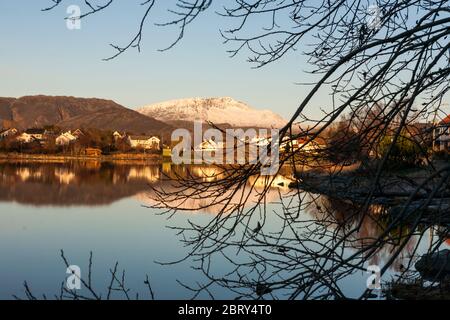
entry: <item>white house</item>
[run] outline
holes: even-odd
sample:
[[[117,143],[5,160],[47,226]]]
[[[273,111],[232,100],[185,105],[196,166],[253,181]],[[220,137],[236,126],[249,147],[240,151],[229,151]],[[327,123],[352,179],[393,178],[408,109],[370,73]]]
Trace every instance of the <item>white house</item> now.
[[[22,143],[30,143],[34,141],[38,142],[42,144],[45,142],[46,136],[46,130],[42,129],[28,129],[17,137],[16,140]]]
[[[298,139],[292,138],[288,136],[284,136],[279,146],[280,151],[293,150],[294,150],[298,149],[299,145],[299,143]]]
[[[33,141],[34,139],[31,135],[26,133],[23,133],[19,135],[16,139],[18,141],[22,143],[29,143]]]
[[[223,149],[224,147],[224,143],[222,142],[216,142],[210,139],[204,141],[195,148],[195,151],[216,151],[219,149]]]
[[[11,129],[5,129],[7,130],[0,131],[0,139],[4,139],[10,136],[13,136],[17,134],[18,132],[18,130],[14,128],[9,128]]]
[[[158,138],[154,136],[128,136],[128,141],[129,145],[133,148],[142,148],[146,150],[160,150],[160,144],[161,140]]]
[[[262,137],[255,137],[249,142],[252,144],[256,144],[256,146],[261,147],[265,147],[272,143],[270,138]]]
[[[119,133],[121,132],[116,131],[113,133],[113,137],[115,141],[120,140],[126,137],[126,136],[125,132],[124,134]]]
[[[252,146],[261,147],[265,147],[271,144],[272,138],[261,135],[262,136],[256,135],[258,136],[250,137],[245,137],[243,138],[237,137],[239,142],[239,144],[243,144]]]
[[[294,151],[300,149],[304,152],[314,153],[322,149],[326,148],[326,143],[323,138],[317,137],[312,140],[306,137],[296,138],[284,137],[280,145],[280,151]]]
[[[449,115],[441,121],[440,122],[435,124],[435,127],[433,131],[433,149],[436,151],[449,151],[450,149],[450,115]]]
[[[28,129],[25,133],[30,136],[31,136],[32,140],[36,140],[40,142],[44,140],[45,130],[43,129]]]
[[[63,133],[57,137],[55,141],[56,145],[61,146],[66,146],[73,142],[77,140],[77,136],[73,135],[71,131],[69,131],[64,133]]]

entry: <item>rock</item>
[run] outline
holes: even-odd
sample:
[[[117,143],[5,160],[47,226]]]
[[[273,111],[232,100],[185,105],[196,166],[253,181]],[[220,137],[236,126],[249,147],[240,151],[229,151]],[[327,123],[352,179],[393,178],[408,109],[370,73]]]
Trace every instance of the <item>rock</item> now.
[[[450,276],[450,250],[447,249],[429,254],[424,255],[416,262],[415,267],[417,271],[421,274],[424,279],[429,280],[442,280]]]

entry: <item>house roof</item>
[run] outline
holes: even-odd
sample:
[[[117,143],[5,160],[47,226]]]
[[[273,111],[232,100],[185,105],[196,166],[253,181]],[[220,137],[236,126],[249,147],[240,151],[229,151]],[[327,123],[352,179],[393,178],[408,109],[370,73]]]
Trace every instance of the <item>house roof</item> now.
[[[441,121],[440,124],[450,124],[450,115],[449,115]]]
[[[4,129],[0,130],[0,134],[2,134],[6,133],[10,131],[16,131],[18,130],[14,128],[10,128],[8,129]]]
[[[30,129],[26,130],[26,133],[29,134],[44,134],[45,132],[45,130],[43,129]]]
[[[146,136],[140,135],[142,136],[129,136],[131,140],[149,140],[154,138],[160,140],[158,137],[152,136]]]
[[[196,149],[219,149],[224,147],[224,143],[222,142],[216,142],[210,139],[211,140],[206,140],[202,142],[202,143],[198,145]]]
[[[64,137],[72,140],[73,140],[77,139],[76,135],[75,137],[71,132],[66,132],[61,134],[57,137],[60,138]]]

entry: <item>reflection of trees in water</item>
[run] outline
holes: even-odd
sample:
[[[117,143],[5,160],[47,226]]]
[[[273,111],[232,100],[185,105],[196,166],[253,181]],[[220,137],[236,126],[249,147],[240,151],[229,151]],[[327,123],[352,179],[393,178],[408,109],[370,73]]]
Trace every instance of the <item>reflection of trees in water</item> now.
[[[211,214],[216,214],[222,209],[222,205],[226,202],[217,203],[218,199],[211,197],[206,193],[195,196],[188,195],[194,189],[188,189],[181,193],[178,193],[178,180],[174,180],[163,185],[163,189],[160,184],[153,185],[151,189],[137,195],[136,198],[148,205],[152,207],[159,207],[160,202],[156,198],[162,188],[166,194],[173,193],[178,194],[170,199],[171,203],[182,210],[195,213],[204,212]],[[253,178],[249,184],[243,186],[242,190],[246,195],[249,204],[257,202],[261,196],[261,192],[268,183],[271,187],[265,196],[268,203],[277,202],[280,192],[285,194],[288,190],[287,185],[291,180],[281,175],[277,175],[274,181],[263,178]],[[213,167],[209,168],[205,168],[193,167],[192,174],[204,182],[212,182],[220,178],[223,173],[218,173],[218,169]],[[235,193],[231,190],[224,193],[223,197],[226,201],[227,212],[231,212],[240,205],[241,199],[241,193]],[[215,173],[217,170],[217,176]]]
[[[389,228],[389,216],[386,208],[380,205],[375,204],[370,206],[364,214],[361,212],[361,208],[349,202],[324,196],[319,196],[316,201],[317,205],[308,207],[308,212],[319,221],[330,221],[329,227],[335,230],[339,233],[339,237],[346,238],[343,244],[349,248],[358,249],[363,249],[374,245],[382,234]],[[401,243],[402,239],[407,238],[411,231],[408,225],[401,224],[394,228],[390,228],[384,238],[384,242],[382,246],[378,247],[374,254],[367,259],[368,265],[383,265],[389,258],[394,249]],[[409,237],[404,249],[395,260],[390,267],[393,271],[402,271],[402,266],[407,263],[413,253],[418,241],[417,237]],[[356,230],[348,236],[345,235],[348,230]]]
[[[154,205],[152,187],[162,187],[168,191],[176,191],[177,180],[183,179],[191,174],[197,179],[205,181],[212,181],[216,179],[215,172],[218,168],[207,166],[193,166],[188,169],[183,166],[165,166],[163,171],[160,165],[142,165],[102,163],[97,161],[91,162],[78,162],[52,163],[35,163],[31,162],[11,163],[0,163],[0,187],[1,193],[0,198],[4,201],[18,201],[25,204],[42,205],[105,205],[124,198],[136,196],[139,200]],[[186,209],[198,210],[197,208],[207,207],[211,200],[206,196],[199,199],[190,199],[184,204]],[[290,180],[279,175],[273,188],[285,188]],[[258,195],[258,190],[251,190],[252,195],[256,201]],[[266,183],[263,179],[259,179],[258,184],[260,188]],[[209,207],[208,212],[214,213],[215,209]],[[275,191],[272,198],[276,198],[277,195]],[[277,185],[284,182],[283,186]],[[240,199],[235,199],[237,203]]]
[[[293,110],[288,124],[280,130],[280,139],[301,138],[302,144],[298,150],[289,150],[282,158],[282,163],[292,163],[293,168],[306,166],[321,170],[326,169],[325,163],[332,161],[330,171],[339,172],[350,163],[361,162],[366,180],[370,180],[364,191],[363,202],[354,213],[348,208],[338,224],[330,215],[312,218],[305,215],[308,207],[318,205],[302,192],[293,192],[292,196],[278,195],[284,200],[282,208],[273,212],[267,197],[273,189],[271,182],[257,192],[255,205],[255,186],[248,182],[260,173],[261,166],[238,167],[221,173],[225,178],[220,181],[208,176],[201,178],[188,172],[185,179],[177,179],[178,188],[154,190],[154,197],[160,207],[172,212],[186,209],[187,200],[202,203],[206,197],[217,213],[207,226],[193,225],[183,231],[189,235],[185,239],[207,276],[212,276],[208,265],[213,255],[231,251],[248,253],[249,262],[236,261],[227,256],[236,266],[228,274],[210,281],[237,291],[247,289],[247,293],[260,296],[284,289],[291,298],[319,296],[324,298],[343,297],[338,280],[364,267],[386,244],[392,248],[381,272],[388,270],[405,249],[414,253],[430,226],[447,224],[440,219],[449,214],[449,194],[450,168],[447,164],[441,168],[431,166],[418,181],[400,170],[396,184],[383,183],[383,177],[392,166],[402,168],[405,163],[415,164],[421,160],[431,164],[429,148],[430,135],[446,114],[442,104],[448,96],[449,80],[449,1],[378,1],[374,8],[369,1],[225,1],[220,13],[234,21],[221,33],[231,48],[232,57],[244,52],[255,66],[262,67],[282,59],[301,45],[308,48],[302,52],[312,74],[310,83],[302,83],[309,91]],[[160,25],[181,27],[169,49],[182,40],[191,22],[212,8],[212,1],[177,1],[178,9]],[[400,207],[385,217],[370,212],[376,196],[384,191],[404,192]],[[142,27],[154,13],[155,1],[145,2],[137,35],[125,47],[115,46],[116,52],[107,60],[116,58],[131,48],[141,48]],[[111,2],[96,9],[87,4],[88,15],[98,15],[111,6]],[[307,150],[325,135],[328,145]],[[441,238],[431,243],[431,251],[440,247]],[[315,98],[323,100],[318,114]],[[58,1],[46,10],[63,5],[64,1]],[[405,182],[409,185],[405,190],[398,190]],[[421,201],[412,201],[421,192]],[[325,91],[330,99],[323,99]],[[346,250],[350,243],[353,251]]]
[[[0,163],[0,200],[5,201],[15,201],[26,204],[39,205],[56,205],[60,206],[77,205],[106,205],[121,199],[131,197],[150,188],[149,184],[158,182],[160,178],[160,166],[118,165],[107,163],[76,162],[58,163],[37,163],[23,162],[21,163]]]
[[[217,286],[229,289],[239,297],[253,298],[258,297],[285,298],[322,298],[326,299],[347,297],[343,280],[354,279],[357,274],[365,274],[368,265],[379,265],[383,274],[390,270],[400,277],[410,271],[417,255],[429,249],[436,250],[443,241],[442,237],[427,238],[431,226],[438,224],[438,220],[423,219],[428,216],[426,212],[411,211],[407,216],[392,213],[391,207],[374,204],[366,205],[313,194],[299,190],[283,191],[273,187],[277,177],[269,177],[263,188],[257,188],[259,176],[246,177],[247,172],[238,172],[247,168],[222,168],[216,171],[217,179],[190,179],[179,180],[175,190],[154,190],[155,207],[163,208],[169,213],[187,210],[196,202],[198,209],[215,211],[215,215],[207,224],[197,224],[191,221],[189,227],[176,227],[185,243],[191,250],[186,259],[194,258],[208,281],[199,286],[189,287],[196,295],[206,292],[213,292]],[[356,285],[361,288],[360,298],[369,296],[365,290],[366,278],[358,277]],[[227,262],[226,272],[220,271],[215,262],[223,259]],[[238,190],[237,185],[247,186]]]
[[[414,218],[397,220],[385,207],[373,204],[366,209],[363,205],[354,205],[349,202],[286,188],[292,178],[289,168],[282,168],[279,175],[267,177],[254,175],[240,182],[238,177],[245,168],[237,168],[198,166],[175,166],[161,170],[161,166],[114,165],[110,163],[103,163],[96,167],[78,163],[48,164],[23,163],[13,164],[0,164],[0,197],[4,200],[36,205],[93,205],[108,204],[120,199],[133,196],[153,207],[194,212],[207,212],[212,214],[211,221],[203,225],[190,221],[188,227],[174,226],[183,235],[182,239],[191,249],[189,256],[208,279],[201,287],[189,287],[196,293],[213,292],[217,286],[228,289],[241,297],[314,298],[341,298],[346,296],[341,280],[352,276],[359,271],[365,272],[368,264],[377,264],[384,268],[401,273],[411,269],[411,257],[417,254],[419,243],[423,243],[430,221],[426,224]],[[446,227],[441,225],[431,247],[437,249],[448,233]],[[224,261],[219,268],[216,261]]]

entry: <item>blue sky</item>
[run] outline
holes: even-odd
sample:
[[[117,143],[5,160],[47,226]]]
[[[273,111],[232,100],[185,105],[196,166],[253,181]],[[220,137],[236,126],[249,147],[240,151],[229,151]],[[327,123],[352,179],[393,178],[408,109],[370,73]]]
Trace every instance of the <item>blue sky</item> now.
[[[120,1],[103,13],[83,20],[81,30],[68,30],[64,19],[68,5],[82,2],[74,0],[51,12],[39,11],[50,4],[50,0],[1,0],[0,5],[0,54],[2,79],[0,83],[0,96],[19,96],[35,94],[64,95],[112,99],[132,109],[147,104],[178,98],[197,97],[230,96],[261,109],[270,109],[288,118],[307,92],[307,88],[294,83],[308,80],[304,70],[308,67],[300,52],[292,53],[283,60],[256,71],[246,60],[247,56],[243,54],[231,59],[226,50],[232,48],[223,44],[219,29],[228,25],[230,21],[225,18],[219,18],[212,10],[190,26],[184,40],[172,50],[165,52],[157,52],[170,44],[177,34],[172,30],[166,30],[153,26],[154,22],[163,21],[167,16],[158,12],[149,22],[145,30],[141,53],[133,50],[110,62],[101,61],[113,53],[108,43],[124,44],[136,31],[142,11],[137,1]],[[319,107],[322,102],[316,99],[315,104]]]
[[[157,27],[153,23],[169,20],[165,6],[163,11],[157,7],[145,27],[141,53],[131,50],[115,60],[108,62],[101,61],[114,53],[109,43],[122,45],[131,39],[136,32],[143,11],[139,0],[116,0],[112,6],[102,13],[83,20],[81,30],[67,30],[65,19],[67,6],[74,4],[84,4],[83,0],[64,0],[62,6],[51,12],[40,11],[51,4],[51,0],[0,0],[0,75],[0,96],[16,97],[38,94],[92,97],[111,99],[132,109],[153,103],[180,98],[229,96],[245,102],[258,109],[271,109],[288,119],[308,92],[309,87],[295,84],[301,82],[313,83],[312,75],[304,72],[310,68],[302,54],[305,44],[300,44],[298,50],[287,55],[281,60],[260,69],[255,69],[246,61],[248,57],[245,52],[232,59],[226,51],[233,46],[225,45],[219,31],[237,22],[216,15],[213,8],[190,25],[182,42],[169,51],[161,52],[157,50],[167,47],[177,36],[176,30]],[[317,93],[306,113],[317,119],[321,114],[320,108],[330,106],[331,98],[325,88]],[[261,20],[250,23],[260,26],[265,24]]]

